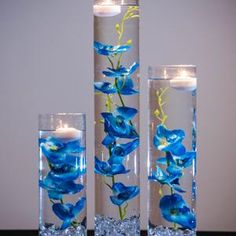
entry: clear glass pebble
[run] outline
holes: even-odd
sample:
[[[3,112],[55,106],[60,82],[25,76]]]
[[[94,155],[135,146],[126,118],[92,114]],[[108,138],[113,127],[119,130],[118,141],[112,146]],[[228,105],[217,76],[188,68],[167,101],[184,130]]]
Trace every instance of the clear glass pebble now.
[[[39,235],[42,236],[84,236],[86,235],[86,231],[85,227],[81,225],[76,228],[72,227],[70,227],[64,230],[56,229],[57,228],[53,225],[48,227],[42,226],[40,227],[40,231]]]
[[[140,220],[138,217],[134,216],[127,218],[123,220],[117,220],[109,217],[101,216],[96,216],[95,219],[95,236],[139,236],[140,234]]]
[[[148,235],[151,236],[196,236],[196,232],[194,231],[184,229],[186,230],[176,229],[178,230],[176,230],[168,228],[161,226],[159,226],[155,228],[149,228],[149,230]]]

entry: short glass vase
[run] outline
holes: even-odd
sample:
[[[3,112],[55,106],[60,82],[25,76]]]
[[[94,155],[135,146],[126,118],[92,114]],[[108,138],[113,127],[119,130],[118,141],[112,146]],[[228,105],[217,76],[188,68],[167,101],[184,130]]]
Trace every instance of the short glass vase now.
[[[73,235],[82,236],[86,235],[86,170],[85,139],[85,115],[78,113],[61,113],[57,114],[43,114],[39,115],[39,198],[40,202],[39,221],[39,235],[44,236],[63,235]]]

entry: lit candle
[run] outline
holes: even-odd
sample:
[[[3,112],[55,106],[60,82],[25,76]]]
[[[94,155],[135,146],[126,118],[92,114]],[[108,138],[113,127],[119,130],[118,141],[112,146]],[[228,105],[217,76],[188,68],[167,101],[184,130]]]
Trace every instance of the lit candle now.
[[[197,79],[193,77],[190,77],[187,71],[183,70],[181,70],[179,74],[177,76],[170,80],[170,86],[178,90],[188,91],[192,91],[196,89],[197,83]]]
[[[68,140],[72,141],[70,140],[74,140],[80,138],[81,138],[81,131],[71,127],[67,127],[69,126],[66,124],[64,125],[62,127],[62,125],[54,131],[53,130],[53,135],[57,138],[64,140],[64,141]]]
[[[120,5],[116,5],[112,0],[105,0],[100,3],[93,6],[94,15],[96,16],[103,17],[109,17],[117,15],[121,13],[121,7]]]

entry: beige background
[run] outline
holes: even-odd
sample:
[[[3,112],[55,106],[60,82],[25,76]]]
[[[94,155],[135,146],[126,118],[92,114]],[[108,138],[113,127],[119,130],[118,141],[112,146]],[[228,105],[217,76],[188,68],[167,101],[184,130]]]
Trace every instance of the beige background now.
[[[93,228],[94,203],[93,180],[93,45],[92,0],[0,0],[0,159],[0,229],[34,229],[38,227],[37,148],[37,113],[54,112],[87,112],[87,145],[89,165],[88,172],[88,197],[89,201],[88,208],[89,228]],[[235,102],[236,80],[235,72],[236,64],[236,0],[143,0],[141,4],[141,76],[141,88],[142,92],[141,101],[142,110],[141,114],[142,152],[141,164],[142,190],[142,228],[146,227],[147,215],[145,202],[147,195],[146,187],[147,115],[147,66],[151,64],[196,64],[198,68],[199,85],[198,96],[198,202],[198,226],[200,230],[227,230],[236,231],[236,175],[235,171],[236,161],[235,141],[236,137],[235,121],[236,117]]]

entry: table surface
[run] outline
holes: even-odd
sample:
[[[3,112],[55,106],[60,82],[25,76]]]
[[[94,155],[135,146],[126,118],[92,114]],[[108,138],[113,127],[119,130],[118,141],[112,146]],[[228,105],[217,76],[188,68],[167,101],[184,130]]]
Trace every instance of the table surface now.
[[[38,231],[36,230],[0,230],[0,236],[16,236],[20,235],[27,236],[38,236]],[[236,236],[236,232],[212,232],[208,231],[210,232],[197,232],[197,236]],[[89,230],[87,236],[93,236],[94,234],[95,233],[91,230]],[[142,231],[141,234],[141,236],[147,236],[147,232],[146,231]]]

